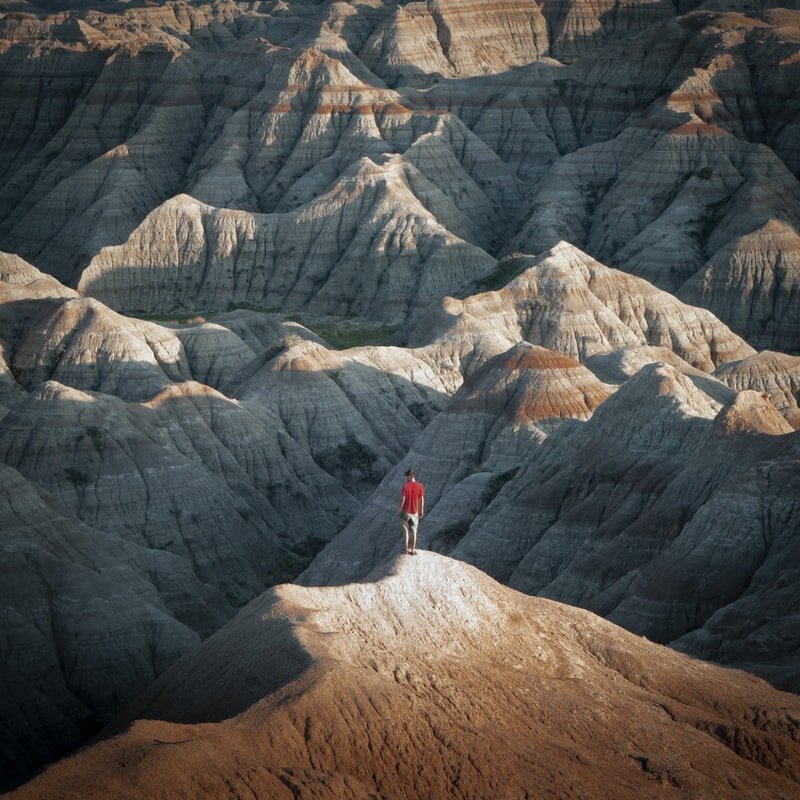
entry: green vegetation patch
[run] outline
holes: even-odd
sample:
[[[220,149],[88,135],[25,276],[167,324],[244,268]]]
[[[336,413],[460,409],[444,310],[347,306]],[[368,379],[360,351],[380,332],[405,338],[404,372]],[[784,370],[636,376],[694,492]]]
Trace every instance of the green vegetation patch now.
[[[383,345],[399,330],[401,326],[377,323],[357,318],[339,317],[313,317],[301,314],[292,314],[286,319],[299,323],[318,335],[336,349],[341,350],[357,347]]]
[[[256,312],[283,320],[299,323],[322,338],[335,349],[342,350],[357,347],[383,345],[401,328],[401,325],[390,325],[356,317],[342,316],[316,316],[299,312],[286,315],[275,309],[258,308],[246,303],[228,304],[227,311],[246,310]],[[146,321],[164,324],[200,324],[222,312],[203,310],[184,310],[168,313],[125,312],[127,316]]]
[[[155,313],[133,312],[124,312],[125,316],[139,320],[157,323],[190,324],[198,324],[206,322],[204,312],[190,311],[177,313]]]

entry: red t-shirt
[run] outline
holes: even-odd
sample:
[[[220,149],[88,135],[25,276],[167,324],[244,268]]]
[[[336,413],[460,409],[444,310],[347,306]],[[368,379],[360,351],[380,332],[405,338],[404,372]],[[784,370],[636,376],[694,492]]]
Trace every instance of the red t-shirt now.
[[[408,481],[403,485],[402,492],[402,512],[413,514],[418,514],[420,510],[420,501],[424,494],[424,486],[420,483],[416,481]]]

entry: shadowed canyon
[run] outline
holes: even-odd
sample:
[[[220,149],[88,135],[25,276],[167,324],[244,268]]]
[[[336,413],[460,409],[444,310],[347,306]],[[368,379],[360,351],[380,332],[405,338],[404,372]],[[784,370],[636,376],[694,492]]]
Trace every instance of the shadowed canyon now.
[[[504,798],[794,798],[800,793],[800,554],[800,5],[793,0],[440,0],[414,1],[0,0],[0,788],[15,797]],[[411,467],[427,488],[417,556],[404,555],[398,508],[403,475]]]

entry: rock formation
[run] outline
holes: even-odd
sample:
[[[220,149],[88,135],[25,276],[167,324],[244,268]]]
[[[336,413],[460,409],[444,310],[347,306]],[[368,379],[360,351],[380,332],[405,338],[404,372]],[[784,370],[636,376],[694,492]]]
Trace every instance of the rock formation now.
[[[704,371],[711,371],[717,365],[752,354],[752,349],[707,311],[682,304],[667,292],[660,291],[647,282],[606,267],[575,247],[562,242],[535,259],[514,259],[509,264],[519,275],[498,291],[477,294],[460,301],[447,299],[440,312],[429,312],[415,321],[415,330],[406,341],[414,346],[435,335],[443,340],[480,338],[481,346],[497,347],[499,342],[505,343],[505,349],[520,338],[581,360],[616,349],[648,345],[665,348],[686,362]]]
[[[417,315],[396,338],[405,345],[335,350],[298,323],[243,309],[206,318],[163,324],[119,316],[96,300],[83,298],[20,261],[9,259],[2,286],[6,413],[0,422],[0,457],[89,541],[109,539],[131,552],[118,569],[151,587],[136,625],[154,625],[160,614],[181,627],[187,642],[212,630],[269,584],[292,578],[340,530],[303,579],[326,582],[362,577],[398,544],[395,510],[399,474],[413,463],[429,487],[423,545],[457,555],[526,590],[548,593],[610,613],[601,605],[613,572],[586,588],[587,576],[567,562],[560,587],[525,576],[542,552],[545,528],[564,526],[565,541],[578,542],[574,524],[613,529],[627,513],[625,525],[659,531],[659,536],[687,522],[683,488],[668,491],[658,482],[645,499],[626,507],[625,492],[643,468],[636,456],[623,461],[611,473],[602,453],[646,447],[673,467],[676,485],[702,487],[691,508],[721,497],[729,477],[772,458],[784,477],[748,491],[753,503],[774,502],[781,536],[759,522],[744,541],[773,540],[769,563],[779,569],[760,595],[774,607],[772,632],[732,610],[751,601],[739,584],[691,613],[708,626],[681,640],[688,624],[667,632],[661,605],[645,620],[619,611],[619,620],[635,629],[708,657],[744,664],[783,685],[795,685],[782,567],[796,512],[792,497],[790,428],[760,394],[736,394],[707,373],[717,367],[722,378],[759,357],[710,313],[684,305],[645,281],[608,268],[564,243],[539,257],[503,261],[498,274],[520,273],[501,289],[446,301]],[[24,770],[78,743],[80,735],[106,719],[182,651],[169,649],[137,682],[121,676],[114,703],[80,673],[51,672],[54,705],[44,712],[38,700],[12,716],[11,760]],[[609,521],[567,522],[516,497],[561,467],[589,460],[577,477],[572,465],[544,498],[577,519],[598,496],[615,490],[619,507],[609,506]],[[631,579],[657,560],[657,546],[643,566],[623,549],[593,554]],[[42,638],[41,647],[60,653],[71,632],[68,619]],[[46,748],[14,733],[38,716]],[[644,578],[618,600],[641,613]],[[662,382],[646,379],[649,363],[668,361],[675,366]],[[16,657],[8,657],[8,685],[22,686],[26,672]],[[103,636],[82,655],[90,665],[107,658]],[[77,608],[105,596],[102,585],[78,597]],[[15,594],[10,606],[24,619],[29,595]],[[780,636],[754,657],[744,643]],[[763,556],[741,548],[741,570]],[[132,649],[124,656],[132,666],[144,655]],[[685,465],[690,454],[705,449],[705,458]],[[25,514],[22,522],[37,528],[36,516]],[[687,569],[680,553],[673,575]]]
[[[549,50],[547,23],[539,6],[517,0],[490,0],[486,2],[456,2],[452,0],[435,0],[427,3],[415,2],[398,6],[389,19],[375,31],[359,54],[366,65],[392,85],[415,82],[415,78],[469,76],[500,72],[511,67],[530,63]]]
[[[686,302],[711,308],[757,347],[797,350],[797,332],[800,327],[798,312],[800,292],[800,239],[793,227],[771,220],[758,230],[743,236],[718,251],[702,269],[681,287],[679,294]]]
[[[800,428],[800,411],[798,411],[798,400],[800,396],[800,358],[769,351],[764,351],[751,357],[724,365],[715,372],[716,376],[737,391],[748,389],[768,394],[774,406],[781,411],[793,427]]]
[[[119,309],[172,312],[175,304],[195,312],[244,302],[264,308],[307,306],[317,313],[357,313],[392,320],[491,269],[494,257],[518,250],[536,255],[562,240],[710,309],[756,346],[797,350],[793,318],[800,159],[796,145],[798,12],[722,3],[676,17],[674,5],[655,0],[625,2],[437,3],[268,4],[255,11],[224,2],[129,8],[111,14],[89,9],[42,14],[8,13],[0,21],[0,57],[8,77],[2,90],[13,101],[13,112],[0,117],[5,188],[0,203],[0,245]]]
[[[428,490],[428,510],[422,528],[422,545],[473,563],[516,588],[592,609],[629,628],[661,642],[673,642],[708,623],[714,630],[715,647],[704,641],[704,655],[761,670],[782,686],[797,686],[798,662],[787,654],[778,668],[772,648],[754,644],[762,636],[778,635],[783,642],[793,641],[794,603],[781,587],[790,584],[799,512],[795,470],[798,442],[791,426],[761,394],[750,391],[737,395],[701,372],[654,364],[643,368],[608,399],[583,423],[565,423],[565,418],[586,419],[590,414],[572,406],[576,397],[604,397],[609,391],[575,363],[573,383],[560,398],[553,388],[534,384],[538,404],[552,403],[549,426],[518,414],[517,399],[526,391],[516,385],[511,392],[499,385],[500,405],[492,402],[493,392],[480,389],[481,374],[431,423],[357,516],[318,557],[300,579],[306,584],[347,582],[367,575],[378,561],[401,546],[395,508],[403,471],[413,465]],[[765,632],[761,618],[732,612],[737,603],[754,602],[753,595],[772,608],[771,626],[781,634]],[[680,644],[689,648],[702,637],[697,633]]]
[[[4,633],[0,640],[0,785],[7,786],[80,743],[183,655],[173,677],[196,671],[216,693],[189,695],[168,676],[130,712],[203,722],[242,713],[235,724],[187,730],[150,722],[74,762],[119,772],[118,794],[155,792],[153,778],[169,762],[163,796],[181,793],[203,760],[209,787],[238,774],[267,795],[358,797],[378,793],[516,795],[547,784],[556,796],[643,796],[657,779],[693,795],[791,796],[796,790],[795,724],[765,687],[652,647],[586,615],[506,593],[472,571],[430,556],[372,587],[281,589],[249,605],[217,638],[198,644],[276,582],[348,584],[380,570],[398,546],[397,493],[403,470],[415,465],[429,493],[421,545],[471,563],[517,589],[583,606],[677,650],[759,673],[780,687],[800,688],[796,613],[800,488],[798,481],[800,149],[798,145],[800,12],[770,2],[629,0],[508,0],[187,2],[97,5],[88,0],[0,0],[0,260],[0,537]],[[475,649],[474,673],[424,660],[454,634]],[[391,606],[394,592],[417,614],[436,598],[442,611],[425,640]],[[602,685],[609,717],[578,724],[563,712],[597,697]],[[29,789],[41,795],[62,779],[76,796],[86,789],[69,762]],[[419,713],[403,724],[410,750],[378,718],[409,702]],[[478,614],[494,604],[513,610],[493,625],[491,653]],[[324,639],[296,616],[303,605],[325,610]],[[266,654],[269,670],[241,679],[247,653]],[[640,713],[643,726],[622,739],[602,735]],[[502,733],[489,755],[478,735],[489,718]],[[333,754],[314,725],[323,722],[346,747]],[[535,698],[524,675],[538,675],[556,694]],[[430,581],[475,590],[432,598]],[[116,767],[141,745],[142,773]],[[348,686],[331,667],[338,657],[358,676]],[[387,651],[368,608],[385,611]],[[417,776],[415,747],[439,760]],[[744,712],[744,695],[771,711]],[[592,777],[613,762],[611,784]],[[499,693],[481,706],[476,686]],[[369,746],[380,773],[364,767]]]
[[[16,258],[2,261],[0,322],[3,483],[2,499],[4,631],[2,667],[4,780],[10,780],[77,745],[180,655],[216,628],[265,587],[294,576],[355,511],[354,497],[316,465],[307,449],[295,442],[277,417],[262,406],[248,407],[190,379],[194,371],[229,378],[255,355],[245,340],[260,348],[313,335],[296,325],[250,319],[247,313],[230,314],[229,328],[207,322],[175,329],[119,316],[96,301],[85,299]]]
[[[65,797],[169,797],[198,791],[235,797],[338,798],[416,795],[449,798],[538,794],[561,798],[580,793],[600,800],[649,797],[668,789],[696,796],[789,799],[798,789],[797,700],[749,676],[698,662],[638,638],[589,613],[513,592],[472,568],[426,552],[388,561],[367,582],[338,588],[279,587],[254,600],[238,617],[173,667],[116,722],[119,730],[133,719],[143,719],[119,735],[54,766],[10,797],[16,798]]]
[[[411,309],[420,307],[495,268],[495,261],[483,251],[460,240],[443,228],[418,202],[406,184],[401,165],[389,163],[384,170],[366,158],[333,193],[324,195],[300,212],[266,216],[216,210],[180,195],[153,212],[122,247],[104,249],[88,266],[79,283],[79,291],[117,308],[132,310],[223,309],[232,303],[252,303],[272,310],[305,308],[315,313],[356,314],[390,322],[404,321]],[[309,238],[309,248],[298,249],[297,230]]]
[[[150,549],[90,527],[64,512],[59,502],[11,468],[0,464],[0,527],[3,537],[3,556],[0,560],[1,621],[0,742],[4,781],[19,780],[38,766],[76,747],[141,691],[174,660],[197,645],[200,637],[190,626],[212,629],[231,616],[221,598],[197,579],[184,559],[163,550]]]

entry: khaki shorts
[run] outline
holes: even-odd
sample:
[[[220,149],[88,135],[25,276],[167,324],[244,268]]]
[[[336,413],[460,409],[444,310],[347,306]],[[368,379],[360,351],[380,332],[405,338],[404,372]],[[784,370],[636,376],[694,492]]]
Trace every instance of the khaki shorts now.
[[[408,529],[409,533],[416,533],[419,521],[419,515],[403,512],[401,516],[404,529]]]

